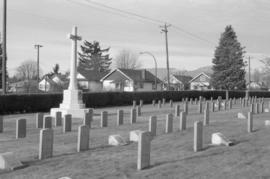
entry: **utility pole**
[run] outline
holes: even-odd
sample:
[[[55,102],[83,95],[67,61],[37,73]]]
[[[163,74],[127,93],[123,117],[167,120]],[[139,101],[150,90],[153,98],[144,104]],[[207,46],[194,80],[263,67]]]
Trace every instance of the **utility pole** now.
[[[170,76],[169,67],[169,60],[168,45],[168,39],[167,35],[168,31],[168,27],[172,26],[165,23],[164,26],[159,26],[162,28],[161,31],[164,32],[165,36],[166,50],[166,55],[167,71],[167,77],[168,85],[167,90],[170,90],[170,78],[169,74]]]
[[[37,44],[33,46],[37,49],[37,85],[39,82],[39,49],[44,46],[41,46],[43,45]]]
[[[248,78],[249,82],[249,88],[250,90],[251,77],[251,70],[250,61],[250,57],[249,55],[248,59],[249,73],[248,77],[250,78]]]
[[[6,61],[7,57],[6,52],[7,54],[6,49],[6,17],[7,1],[5,0],[3,0],[3,30],[2,34],[3,32],[3,36],[2,53],[2,93],[5,94],[6,94]]]

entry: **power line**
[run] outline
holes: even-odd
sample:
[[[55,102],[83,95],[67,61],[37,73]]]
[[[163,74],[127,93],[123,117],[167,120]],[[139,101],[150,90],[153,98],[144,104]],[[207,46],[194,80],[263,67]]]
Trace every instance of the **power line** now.
[[[143,20],[147,20],[152,22],[156,24],[164,23],[164,21],[156,19],[141,15],[131,12],[124,10],[123,10],[106,5],[101,3],[95,2],[91,0],[84,0],[87,1],[89,3],[96,5],[100,7],[115,11],[119,12],[120,13],[127,14],[127,15],[143,19]],[[175,25],[172,25],[173,28],[192,37],[194,38],[192,39],[196,39],[202,41],[203,41],[212,45],[214,45],[216,44],[212,42],[197,35]],[[68,0],[66,1],[70,1],[72,0]],[[76,3],[78,3],[77,1]],[[106,12],[108,12],[107,10]],[[104,12],[104,9],[103,10]]]
[[[89,3],[91,3],[101,7],[109,9],[123,13],[133,16],[141,18],[147,20],[157,23],[164,23],[164,21],[156,19],[141,15],[131,12],[127,11],[112,7],[109,6],[101,3],[95,2],[91,0],[84,0],[87,1]]]
[[[108,13],[119,16],[121,17],[130,19],[130,17],[134,17],[134,14],[133,16],[130,14],[126,14],[128,13],[121,12],[121,10],[115,10],[112,8],[98,6],[94,5],[96,4],[92,5],[90,3],[86,3],[88,4],[78,2],[71,0],[65,0],[70,3],[71,3],[84,7],[86,6],[91,8],[94,9]],[[143,16],[140,17],[140,15],[138,16],[136,16],[136,20],[146,23],[147,21],[147,23],[151,23],[156,25],[160,24],[159,22],[155,22],[152,20],[146,19],[148,18],[143,18]]]
[[[177,26],[173,25],[172,26],[173,28],[177,30],[182,32],[183,33],[184,33],[198,40],[200,40],[208,43],[212,45],[215,45],[215,43],[206,39],[202,38],[201,37],[197,35],[187,31]]]

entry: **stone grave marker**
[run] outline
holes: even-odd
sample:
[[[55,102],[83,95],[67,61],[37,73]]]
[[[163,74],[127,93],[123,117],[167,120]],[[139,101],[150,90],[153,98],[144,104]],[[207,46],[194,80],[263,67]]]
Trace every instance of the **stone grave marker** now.
[[[161,108],[162,107],[161,100],[158,100],[158,108]]]
[[[70,114],[66,114],[65,116],[64,114],[63,125],[63,133],[70,132],[72,129],[72,115]]]
[[[155,106],[155,100],[152,100],[152,106]]]
[[[171,133],[173,130],[173,115],[172,114],[168,114],[166,117],[166,122],[165,133]]]
[[[186,130],[186,113],[185,112],[181,112],[180,115],[180,119],[179,117],[180,120],[179,125],[180,131]]]
[[[40,160],[52,157],[53,155],[53,129],[49,128],[44,128],[46,129],[41,129],[40,131],[39,148],[39,160]]]
[[[78,132],[77,147],[77,152],[79,152],[84,151],[89,149],[89,127],[84,125],[82,125],[78,127]]]
[[[170,100],[169,103],[170,103],[170,107],[173,107],[173,100]]]
[[[6,170],[8,171],[17,169],[22,167],[24,165],[15,157],[14,153],[10,152],[6,152],[4,153],[0,153],[0,169],[2,170]]]
[[[211,139],[211,143],[214,145],[219,145],[232,146],[233,144],[233,142],[226,138],[222,133],[218,132],[219,133],[213,133]]]
[[[4,116],[0,115],[0,132],[1,134],[4,130],[4,126],[3,117]]]
[[[240,119],[246,119],[246,116],[241,112],[240,111],[237,115],[237,118]]]
[[[134,131],[130,131],[129,136],[129,140],[133,142],[138,142],[139,138],[139,133],[144,132],[140,130],[132,130]]]
[[[16,122],[16,139],[21,138],[25,138],[26,136],[26,119],[17,119]]]
[[[136,123],[136,109],[132,108],[134,109],[131,109],[130,118],[130,122],[131,124]]]
[[[137,106],[137,115],[138,117],[141,116],[141,107],[139,106]]]
[[[136,108],[136,102],[137,101],[133,100],[133,108]]]
[[[194,143],[193,148],[195,153],[196,152],[201,151],[203,148],[203,125],[201,121],[196,121],[194,124]]]
[[[247,130],[250,134],[253,130],[253,114],[250,112],[248,112],[247,128]]]
[[[184,111],[187,115],[189,111],[188,108],[188,102],[185,102],[184,105]]]
[[[57,111],[55,114],[55,126],[61,126],[62,124],[62,112],[61,111]]]
[[[102,111],[101,114],[101,124],[100,122],[101,129],[103,127],[107,127],[108,125],[108,112],[106,111]]]
[[[162,104],[164,107],[166,103],[166,99],[164,97],[162,100]]]
[[[138,148],[138,154],[137,165],[137,169],[140,170],[147,168],[150,166],[150,159],[151,143],[152,137],[150,132],[141,132],[139,133]]]
[[[203,102],[199,101],[198,108],[198,113],[202,113],[202,103]]]
[[[180,106],[181,105],[177,104],[175,106],[175,117],[178,117],[180,114]]]
[[[209,125],[209,110],[205,109],[204,111],[204,115],[203,124],[205,126]]]
[[[52,128],[52,117],[48,115],[46,115],[45,117],[44,115],[43,122],[43,126],[44,130],[46,128]]]
[[[117,124],[118,126],[123,124],[124,113],[123,110],[117,110]]]
[[[142,109],[143,105],[143,100],[140,100],[140,103],[139,105]]]
[[[254,113],[254,103],[251,103],[250,108],[250,112],[253,113]]]
[[[109,145],[116,146],[122,145],[126,145],[127,143],[127,142],[123,137],[118,134],[114,134],[116,135],[110,135],[108,139],[108,141]]]
[[[156,136],[157,124],[157,117],[155,116],[150,116],[149,121],[149,132],[150,132],[152,136]]]
[[[90,110],[89,111],[85,113],[83,121],[83,125],[85,125],[89,127],[90,129],[91,127],[91,123],[93,120],[93,110],[92,109]]]
[[[37,113],[36,116],[36,128],[42,128],[43,126],[43,120],[44,114],[42,113]]]

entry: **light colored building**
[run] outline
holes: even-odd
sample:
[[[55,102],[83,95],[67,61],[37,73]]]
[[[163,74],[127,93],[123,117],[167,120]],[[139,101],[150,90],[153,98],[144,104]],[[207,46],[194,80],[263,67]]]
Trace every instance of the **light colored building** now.
[[[157,90],[162,90],[162,84],[161,80],[156,77],[150,72],[144,69],[143,70],[123,69],[115,69],[105,76],[100,80],[103,84],[103,90],[108,91],[131,91],[129,92],[138,91],[151,91],[156,90],[155,83],[155,79],[157,79]]]
[[[213,89],[210,85],[210,81],[211,77],[210,76],[212,75],[208,74],[207,74],[203,72],[199,74],[189,81],[190,86],[190,90],[208,90]]]
[[[256,82],[252,81],[249,83],[247,83],[247,89],[254,90],[268,90],[267,86],[262,82]]]
[[[51,77],[51,78],[47,75],[45,75],[41,80],[39,83],[39,90],[43,91],[44,92],[61,92],[64,88],[64,82],[56,81],[53,80],[59,79],[54,76]]]
[[[94,91],[98,92],[102,90],[102,82],[100,81],[102,77],[103,77],[108,73],[100,73],[94,70],[88,70],[81,68],[78,67],[78,70],[77,79],[79,87],[84,91]]]
[[[170,75],[170,84],[173,89],[178,91],[181,90],[188,90],[189,88],[189,82],[192,78],[191,76],[179,75]]]

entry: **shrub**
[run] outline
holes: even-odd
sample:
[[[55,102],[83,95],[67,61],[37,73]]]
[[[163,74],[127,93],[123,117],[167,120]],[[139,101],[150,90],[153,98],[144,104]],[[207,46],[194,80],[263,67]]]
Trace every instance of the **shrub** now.
[[[83,93],[83,101],[86,105],[87,108],[103,107],[107,106],[111,106],[132,105],[132,101],[136,100],[138,105],[140,99],[142,99],[146,105],[147,104],[151,103],[153,99],[156,100],[162,100],[164,97],[168,102],[171,98],[174,101],[180,101],[184,98],[192,99],[198,98],[201,96],[207,99],[211,98],[216,99],[220,96],[225,99],[226,95],[226,91],[150,91],[148,92],[105,92],[87,93]],[[0,95],[0,114],[24,113],[37,112],[47,112],[54,107],[58,107],[62,100],[62,93],[56,93],[54,94],[18,94]],[[266,97],[270,97],[270,92],[264,91],[251,91],[249,96]],[[229,97],[234,98],[245,97],[245,91],[229,91]]]

